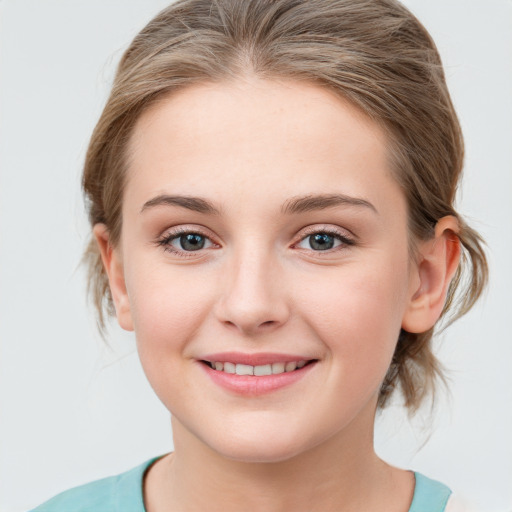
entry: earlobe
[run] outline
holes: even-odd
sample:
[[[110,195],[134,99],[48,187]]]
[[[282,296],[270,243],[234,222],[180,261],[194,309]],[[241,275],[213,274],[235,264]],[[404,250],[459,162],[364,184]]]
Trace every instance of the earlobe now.
[[[458,236],[459,226],[455,216],[445,216],[437,222],[433,239],[420,243],[417,265],[414,270],[414,275],[410,277],[414,287],[410,292],[410,298],[402,322],[402,327],[405,331],[415,333],[425,332],[432,328],[441,315],[445,302],[448,288],[459,264],[461,248]]]
[[[123,265],[120,252],[110,244],[109,237],[109,232],[107,228],[104,224],[96,224],[93,229],[93,233],[99,248],[104,268],[108,276],[110,289],[116,312],[119,325],[124,329],[129,331],[133,331],[133,323],[132,319],[129,299],[126,287]]]

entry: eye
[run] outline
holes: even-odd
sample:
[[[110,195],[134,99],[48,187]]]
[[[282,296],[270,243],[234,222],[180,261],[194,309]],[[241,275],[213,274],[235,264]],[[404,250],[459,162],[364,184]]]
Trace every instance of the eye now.
[[[320,230],[317,228],[314,230],[306,234],[297,245],[298,248],[312,250],[316,252],[329,251],[348,246],[354,245],[355,241],[347,236],[345,233],[330,229],[324,229]]]
[[[213,242],[205,235],[199,232],[180,228],[176,230],[166,232],[164,236],[157,241],[157,245],[161,246],[166,251],[185,257],[191,256],[191,253],[200,251],[213,246]]]

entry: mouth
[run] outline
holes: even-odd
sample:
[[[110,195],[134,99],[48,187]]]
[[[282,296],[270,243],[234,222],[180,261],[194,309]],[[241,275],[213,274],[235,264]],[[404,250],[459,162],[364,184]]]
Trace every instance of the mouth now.
[[[253,376],[260,377],[293,372],[299,370],[308,365],[317,361],[313,359],[311,360],[303,360],[283,362],[276,362],[259,365],[254,365],[238,363],[202,360],[201,362],[216,371],[241,376]]]
[[[237,395],[254,396],[270,393],[291,385],[301,380],[311,373],[319,361],[318,359],[310,359],[303,356],[265,353],[255,354],[246,354],[232,353],[212,354],[198,360],[205,372],[215,384],[228,391]]]

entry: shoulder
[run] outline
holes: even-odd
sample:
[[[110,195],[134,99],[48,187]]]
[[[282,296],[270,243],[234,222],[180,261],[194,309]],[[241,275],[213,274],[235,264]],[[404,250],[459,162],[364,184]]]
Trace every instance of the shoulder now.
[[[445,512],[448,501],[452,493],[448,487],[440,482],[431,479],[415,471],[415,487],[413,499],[409,512]]]
[[[126,472],[113,476],[94,481],[68,490],[61,493],[32,510],[31,512],[139,512],[144,512],[143,491],[143,479],[145,471],[159,458],[154,458]]]
[[[32,512],[98,512],[101,510],[115,510],[114,505],[114,499],[117,477],[109,477],[73,488],[59,494],[33,510]]]
[[[414,498],[409,512],[477,512],[477,508],[463,497],[453,493],[448,487],[440,482],[431,479],[419,473],[415,473],[416,483]]]

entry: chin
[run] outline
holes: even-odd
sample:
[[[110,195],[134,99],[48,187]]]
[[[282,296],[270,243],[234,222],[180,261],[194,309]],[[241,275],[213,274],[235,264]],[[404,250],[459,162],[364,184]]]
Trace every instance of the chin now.
[[[249,463],[276,463],[289,460],[312,448],[316,443],[309,442],[301,436],[297,436],[297,432],[290,431],[276,432],[263,431],[263,429],[257,432],[238,432],[232,435],[219,437],[211,440],[207,443],[209,447],[223,457],[235,461]]]
[[[217,451],[218,454],[228,459],[240,462],[249,463],[277,463],[289,460],[301,453],[301,450],[294,447],[281,445],[276,447],[261,443],[243,444],[227,447]]]

